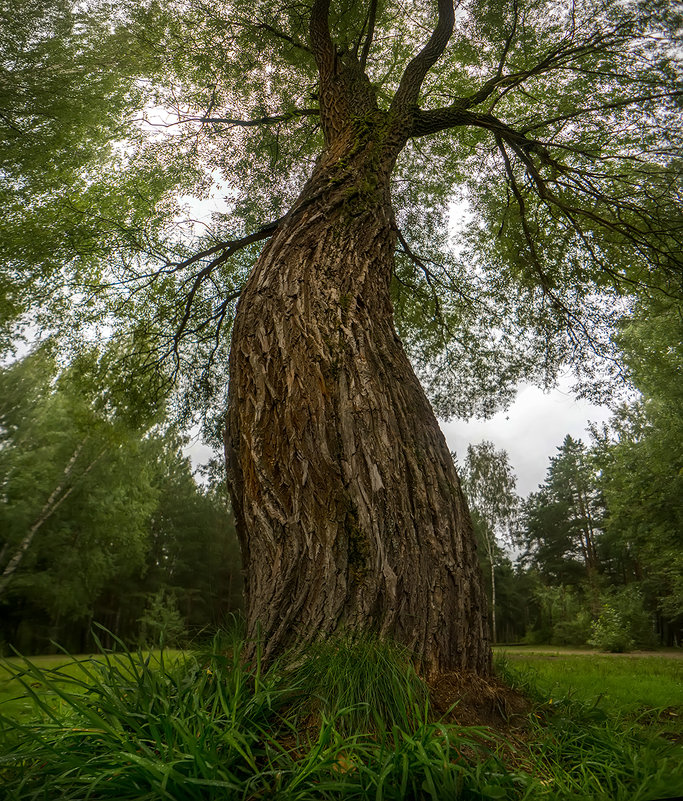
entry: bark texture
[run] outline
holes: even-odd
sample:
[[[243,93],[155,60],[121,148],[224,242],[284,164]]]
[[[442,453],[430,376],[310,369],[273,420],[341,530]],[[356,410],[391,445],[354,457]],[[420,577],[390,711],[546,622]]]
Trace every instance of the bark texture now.
[[[302,194],[266,245],[241,296],[233,330],[226,442],[228,473],[245,574],[248,638],[261,640],[266,661],[290,647],[339,631],[374,631],[408,645],[425,675],[458,668],[487,674],[490,660],[485,601],[470,518],[446,442],[394,329],[389,290],[396,236],[390,197],[390,175],[397,156],[411,131],[414,98],[422,77],[446,42],[453,20],[440,7],[440,29],[408,67],[398,103],[380,112],[372,88],[357,58],[336,52],[327,29],[327,0],[315,0],[310,38],[320,73],[319,99],[326,146]]]
[[[268,243],[242,295],[233,334],[230,393],[226,449],[233,501],[244,561],[249,638],[262,637],[264,658],[338,630],[375,630],[409,646],[427,675],[455,668],[487,673],[490,659],[480,574],[470,520],[446,442],[394,329],[389,292],[395,237],[389,194],[389,166],[374,159],[376,144],[372,139],[353,151],[327,152],[294,209]]]

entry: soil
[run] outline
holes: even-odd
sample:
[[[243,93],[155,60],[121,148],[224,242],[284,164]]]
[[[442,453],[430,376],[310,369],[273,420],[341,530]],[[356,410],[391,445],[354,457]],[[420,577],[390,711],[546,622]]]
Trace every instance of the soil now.
[[[432,713],[437,719],[463,726],[485,726],[506,734],[525,729],[527,717],[532,708],[532,702],[520,693],[492,677],[482,677],[472,673],[462,672],[449,672],[443,674],[429,684]]]

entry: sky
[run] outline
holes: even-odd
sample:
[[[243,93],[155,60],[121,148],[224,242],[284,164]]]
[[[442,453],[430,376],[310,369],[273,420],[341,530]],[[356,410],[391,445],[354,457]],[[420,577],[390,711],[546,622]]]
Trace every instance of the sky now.
[[[492,441],[497,449],[506,449],[517,478],[517,493],[524,497],[536,489],[544,480],[550,457],[556,455],[556,451],[567,434],[588,441],[587,422],[601,423],[611,417],[608,407],[595,405],[583,400],[577,400],[568,388],[567,380],[552,391],[545,393],[537,387],[527,385],[519,388],[515,402],[505,411],[500,412],[488,420],[454,420],[440,423],[451,451],[455,451],[459,464],[464,463],[468,444],[475,444],[485,439]]]

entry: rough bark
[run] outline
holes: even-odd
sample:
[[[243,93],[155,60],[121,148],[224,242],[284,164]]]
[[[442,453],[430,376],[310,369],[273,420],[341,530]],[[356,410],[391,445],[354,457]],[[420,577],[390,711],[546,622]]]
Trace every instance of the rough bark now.
[[[264,249],[242,293],[233,329],[226,441],[228,476],[244,564],[248,639],[260,641],[264,660],[337,631],[374,631],[408,645],[425,675],[458,668],[485,673],[491,668],[485,600],[470,517],[445,440],[395,331],[389,291],[396,235],[390,197],[390,173],[411,131],[420,81],[446,45],[453,24],[448,1],[440,1],[438,28],[421,53],[407,66],[399,99],[387,112],[379,111],[374,92],[356,55],[336,51],[327,22],[329,0],[315,0],[311,20],[311,44],[320,75],[319,99],[325,146],[311,179]]]
[[[357,129],[328,148],[294,208],[266,246],[242,294],[233,331],[226,452],[233,503],[245,568],[248,638],[261,638],[264,659],[338,630],[374,630],[408,645],[426,674],[454,668],[488,672],[490,659],[481,580],[471,523],[448,448],[428,402],[395,332],[389,290],[396,236],[388,188],[392,159],[382,151],[382,129]]]

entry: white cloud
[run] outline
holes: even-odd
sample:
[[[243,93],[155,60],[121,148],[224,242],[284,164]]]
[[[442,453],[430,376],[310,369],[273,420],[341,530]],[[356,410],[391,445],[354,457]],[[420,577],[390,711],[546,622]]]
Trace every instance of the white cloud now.
[[[489,420],[481,420],[441,422],[441,426],[451,450],[456,452],[459,462],[463,463],[468,445],[477,443],[484,439],[491,440],[498,449],[505,449],[517,476],[517,492],[524,497],[536,489],[544,480],[549,457],[556,454],[556,450],[567,434],[577,438],[588,439],[586,428],[588,422],[600,422],[609,418],[610,412],[607,407],[594,405],[586,401],[576,399],[565,384],[547,393],[534,386],[524,386],[519,389],[516,400],[508,410],[497,414]]]

